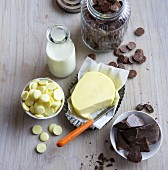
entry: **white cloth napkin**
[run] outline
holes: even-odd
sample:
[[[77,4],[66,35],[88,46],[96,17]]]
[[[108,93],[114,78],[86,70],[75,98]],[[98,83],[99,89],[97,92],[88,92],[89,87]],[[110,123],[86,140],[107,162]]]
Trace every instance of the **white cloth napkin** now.
[[[115,113],[120,97],[118,91],[125,85],[129,72],[129,71],[123,69],[117,68],[101,63],[97,63],[93,60],[91,58],[87,57],[84,62],[78,74],[78,82],[86,72],[95,71],[97,71],[103,73],[109,77],[110,78],[111,78],[115,86],[116,90],[116,94],[114,102],[114,109],[110,111],[106,114],[101,117],[100,119],[95,122],[94,123],[94,127],[100,129],[113,117],[113,113]],[[67,117],[70,121],[72,123],[76,126],[80,126],[83,123],[87,121],[87,120],[80,117],[76,114],[71,103],[71,101],[72,100],[68,99],[68,108],[69,108],[66,114]],[[91,117],[94,119],[102,110],[101,110],[94,113],[91,113]]]

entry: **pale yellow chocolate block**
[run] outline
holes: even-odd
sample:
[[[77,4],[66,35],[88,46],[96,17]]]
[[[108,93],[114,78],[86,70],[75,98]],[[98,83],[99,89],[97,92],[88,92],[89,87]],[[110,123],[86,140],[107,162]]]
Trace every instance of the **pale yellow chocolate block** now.
[[[53,133],[54,126],[55,128],[57,125],[53,123],[54,124],[50,124],[48,128],[49,132]]]
[[[57,100],[62,100],[64,96],[64,94],[62,90],[61,89],[57,89],[55,90],[54,91],[54,99]]]
[[[27,100],[29,96],[29,92],[27,91],[23,91],[21,95],[22,100],[25,100],[23,101]]]
[[[54,82],[50,82],[52,83],[49,83],[46,85],[49,90],[53,90],[57,88],[59,86]]]
[[[33,114],[35,114],[35,109],[33,105],[31,106],[30,107],[30,112]]]
[[[42,94],[40,90],[35,90],[32,95],[32,96],[34,100],[38,100],[41,96]]]
[[[50,108],[51,106],[51,101],[47,101],[49,102],[43,103],[43,106],[46,108]]]
[[[60,135],[62,132],[62,127],[60,126],[55,126],[53,129],[53,133],[56,135]]]
[[[54,114],[54,110],[51,106],[50,108],[46,108],[45,111],[45,115],[50,116]]]
[[[37,89],[38,87],[38,83],[36,82],[32,82],[31,89]]]
[[[36,147],[36,151],[39,153],[44,153],[46,150],[46,144],[42,143],[38,144]]]
[[[41,93],[45,94],[44,93],[46,92],[47,88],[46,86],[38,86],[38,88],[37,89],[41,91]]]
[[[42,142],[46,142],[49,138],[49,137],[48,133],[44,132],[40,134],[40,137],[39,137]]]
[[[23,102],[22,104],[22,108],[26,111],[29,111],[29,107]]]
[[[42,115],[35,114],[34,116],[38,118],[44,118],[44,116]]]
[[[48,84],[48,80],[40,80],[38,83],[41,85],[45,85]]]
[[[45,113],[45,109],[44,106],[40,105],[38,106],[36,106],[35,109],[35,113],[39,115],[41,115]]]
[[[47,94],[42,94],[40,98],[41,101],[45,103],[46,102],[50,101],[50,96]]]
[[[34,127],[33,125],[32,132],[33,134],[37,134],[36,135],[41,133],[42,131],[42,127],[39,125],[35,125]]]
[[[25,101],[26,105],[28,106],[32,106],[34,103],[34,101],[29,98],[26,100]]]
[[[115,86],[113,82],[109,77],[102,73],[93,71],[94,72],[87,72],[80,80],[77,84],[71,96],[71,99],[73,107],[76,113],[80,116],[86,118],[90,118],[90,113],[96,112],[97,111],[101,109],[107,108],[112,106],[115,97],[115,93],[116,91]]]
[[[35,89],[31,89],[29,92],[29,96],[32,97],[33,93],[34,93]]]

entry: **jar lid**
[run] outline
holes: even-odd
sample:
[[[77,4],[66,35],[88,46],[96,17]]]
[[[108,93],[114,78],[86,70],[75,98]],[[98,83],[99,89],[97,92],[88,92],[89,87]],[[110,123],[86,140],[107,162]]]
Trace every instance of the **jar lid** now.
[[[79,13],[81,9],[81,0],[56,0],[57,4],[64,10],[67,12],[72,13]]]

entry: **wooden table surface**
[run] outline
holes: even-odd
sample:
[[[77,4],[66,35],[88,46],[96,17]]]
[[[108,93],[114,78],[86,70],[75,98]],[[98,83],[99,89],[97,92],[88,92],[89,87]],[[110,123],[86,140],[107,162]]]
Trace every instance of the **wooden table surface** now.
[[[127,33],[123,42],[135,41],[138,48],[143,48],[148,61],[141,65],[126,66],[127,69],[136,69],[138,74],[136,78],[127,81],[125,96],[117,115],[129,110],[133,110],[137,104],[149,102],[153,105],[155,111],[151,114],[160,123],[164,135],[164,139],[161,147],[157,154],[150,159],[137,164],[129,162],[118,155],[110,149],[109,133],[112,121],[100,130],[86,132],[64,147],[58,149],[55,144],[60,138],[75,129],[66,119],[63,111],[56,117],[52,119],[43,121],[35,120],[25,114],[20,105],[20,95],[23,88],[33,78],[48,76],[59,82],[66,94],[68,88],[78,71],[87,54],[92,51],[85,47],[80,35],[80,14],[70,14],[66,13],[59,8],[54,0],[1,0],[0,7],[0,87],[1,91],[0,110],[0,170],[94,170],[95,162],[99,154],[103,152],[106,157],[115,159],[113,166],[105,169],[132,170],[146,170],[150,169],[157,170],[166,170],[168,158],[168,89],[168,46],[168,1],[164,0],[160,1],[156,0],[129,0],[132,8],[132,13]],[[45,47],[47,41],[45,36],[47,28],[55,24],[63,24],[67,26],[71,32],[71,36],[76,46],[77,58],[77,67],[74,73],[66,79],[59,79],[52,77],[47,68]],[[31,127],[37,124],[41,125],[44,131],[47,131],[47,125],[55,122],[63,127],[63,134],[58,137],[50,136],[50,140],[46,142],[47,144],[47,151],[43,154],[37,154],[34,147],[40,142],[37,136],[31,134]],[[108,63],[117,59],[110,53],[105,53],[97,54],[97,62]],[[139,26],[145,27],[145,34],[141,37],[134,36],[133,32]],[[103,141],[108,140],[108,142]]]

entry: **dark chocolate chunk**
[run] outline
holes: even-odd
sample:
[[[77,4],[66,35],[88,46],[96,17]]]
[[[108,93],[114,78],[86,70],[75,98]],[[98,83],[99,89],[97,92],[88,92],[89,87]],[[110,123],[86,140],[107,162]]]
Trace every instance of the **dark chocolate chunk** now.
[[[124,120],[114,125],[115,128],[120,129],[126,129],[130,128],[130,127],[126,120]]]
[[[136,47],[136,46],[135,42],[129,42],[127,45],[128,49],[131,50],[135,49]]]
[[[104,163],[101,161],[96,161],[99,165],[103,165]]]
[[[95,165],[95,170],[98,170],[98,165]]]
[[[121,63],[119,63],[118,66],[118,68],[125,69],[125,66]]]
[[[159,139],[159,134],[160,134],[158,125],[155,123],[153,124],[149,124],[142,127],[136,128],[138,131],[137,136],[135,137],[140,138],[144,138],[144,136],[147,140],[148,138],[149,144],[155,144]]]
[[[96,55],[94,54],[88,54],[88,57],[92,58],[90,59],[96,60]]]
[[[123,149],[124,150],[130,150],[129,144],[128,146],[127,144],[122,137],[119,130],[117,131],[116,144],[116,148],[119,150]]]
[[[121,134],[121,135],[126,142],[127,143],[129,144],[136,140],[136,139],[138,132],[137,128],[131,128],[133,129],[128,129],[120,132]]]
[[[130,70],[129,73],[128,78],[131,78],[129,79],[133,78],[137,76],[137,72],[134,70]]]
[[[149,144],[149,140],[145,137],[143,138],[137,138],[133,141],[131,142],[138,145],[139,145],[141,153],[142,152],[150,152]]]
[[[110,62],[108,65],[115,67],[117,67],[117,63],[114,62]]]
[[[130,144],[130,148],[131,148],[127,155],[127,159],[132,162],[136,163],[141,162],[142,158],[141,152],[140,151],[140,147],[138,145],[134,144]]]
[[[113,162],[111,163],[115,162],[115,159],[114,158],[110,158],[110,162]]]
[[[147,59],[146,56],[143,56],[143,61],[144,63]]]
[[[144,104],[144,108],[150,113],[153,113],[154,111],[153,107],[149,104]]]
[[[104,170],[103,165],[100,165],[98,170],[103,170],[103,168]]]
[[[106,167],[110,167],[114,165],[111,164],[107,164]]]
[[[139,36],[143,35],[145,31],[142,27],[140,27],[136,29],[135,32],[136,35]]]
[[[119,47],[120,51],[123,53],[127,53],[129,51],[126,45],[123,45]]]
[[[110,7],[109,3],[106,2],[102,4],[101,7],[102,11],[105,12],[109,11]]]
[[[98,156],[98,160],[102,160],[104,158],[104,154],[102,153]]]
[[[144,105],[140,104],[138,104],[135,109],[138,111],[142,111],[144,109]]]
[[[124,57],[125,59],[124,55],[120,55],[119,57],[118,55],[117,62],[119,63],[123,63],[124,61]]]

